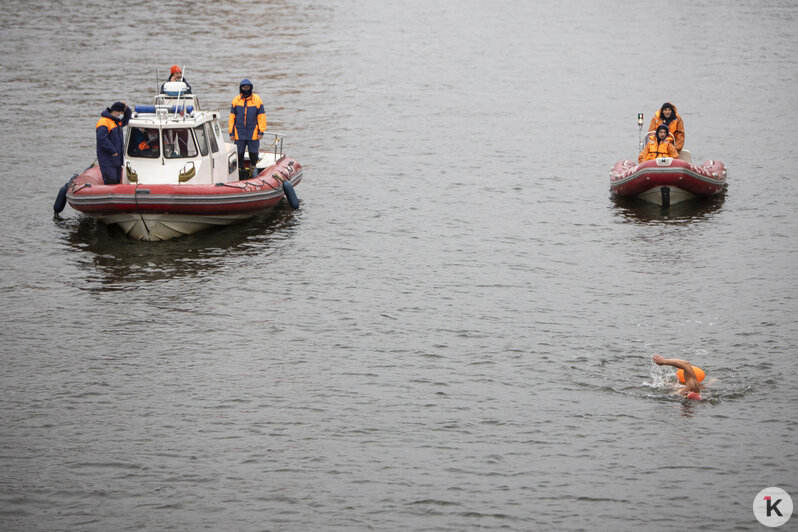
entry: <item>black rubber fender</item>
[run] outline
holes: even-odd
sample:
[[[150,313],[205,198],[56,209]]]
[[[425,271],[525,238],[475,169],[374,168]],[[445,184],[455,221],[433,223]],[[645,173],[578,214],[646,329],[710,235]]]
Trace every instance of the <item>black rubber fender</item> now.
[[[53,206],[54,211],[55,215],[61,213],[64,209],[66,205],[67,201],[67,191],[70,182],[68,182],[61,187],[58,193]]]
[[[283,190],[286,197],[290,206],[295,210],[299,208],[299,201],[294,189],[290,182],[287,180],[283,180]]]

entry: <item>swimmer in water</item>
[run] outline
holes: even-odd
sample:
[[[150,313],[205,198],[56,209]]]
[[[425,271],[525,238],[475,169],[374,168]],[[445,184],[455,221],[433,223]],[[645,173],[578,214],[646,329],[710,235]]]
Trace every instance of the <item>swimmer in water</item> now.
[[[685,396],[689,399],[701,400],[700,391],[701,386],[692,365],[687,361],[679,359],[667,359],[658,354],[653,354],[652,361],[659,365],[669,365],[677,368],[683,370],[685,386],[680,389],[678,393]]]

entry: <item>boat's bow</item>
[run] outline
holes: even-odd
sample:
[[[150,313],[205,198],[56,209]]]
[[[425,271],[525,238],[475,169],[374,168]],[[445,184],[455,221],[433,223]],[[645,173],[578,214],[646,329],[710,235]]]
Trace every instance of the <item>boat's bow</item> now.
[[[664,157],[637,164],[630,160],[621,160],[614,165],[610,173],[610,189],[612,194],[623,197],[636,197],[665,206],[696,197],[708,197],[724,192],[726,185],[726,167],[722,162],[713,160],[707,161],[700,165],[696,165],[684,160]]]

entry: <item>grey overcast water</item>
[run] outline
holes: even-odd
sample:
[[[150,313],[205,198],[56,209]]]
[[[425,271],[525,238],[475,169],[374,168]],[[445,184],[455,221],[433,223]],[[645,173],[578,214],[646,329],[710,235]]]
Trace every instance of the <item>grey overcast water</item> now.
[[[796,100],[798,76],[798,3],[791,1],[442,1],[372,2],[351,0],[139,2],[2,0],[0,74],[0,531],[242,530],[761,530],[751,508],[758,491],[776,485],[798,498],[798,199],[796,195]],[[270,130],[287,134],[286,151],[305,166],[298,212],[283,206],[248,223],[161,243],[132,242],[70,208],[54,219],[51,207],[60,186],[95,158],[94,126],[102,110],[116,100],[147,104],[171,64],[180,64],[203,105],[226,111],[242,77],[249,77],[265,103]],[[728,165],[729,189],[722,198],[663,210],[610,199],[609,168],[638,152],[637,112],[649,119],[665,100],[678,106],[694,160],[719,159]],[[673,372],[650,363],[655,352],[689,360],[709,372],[704,402],[687,402],[672,395]]]

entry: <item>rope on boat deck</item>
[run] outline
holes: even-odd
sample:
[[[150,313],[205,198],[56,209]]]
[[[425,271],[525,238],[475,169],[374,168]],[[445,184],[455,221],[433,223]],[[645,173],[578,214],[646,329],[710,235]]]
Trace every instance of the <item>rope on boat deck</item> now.
[[[267,185],[274,190],[278,190],[278,188],[273,186],[268,182],[263,179],[261,179],[261,183]]]
[[[265,185],[269,187],[274,190],[278,190],[278,188],[273,186],[267,181],[260,179],[260,185],[249,181],[244,182],[249,186],[256,186],[261,187]],[[246,189],[246,186],[232,185],[232,184],[217,182],[219,183],[215,183],[215,186],[224,186],[232,188],[236,188],[240,190]]]

